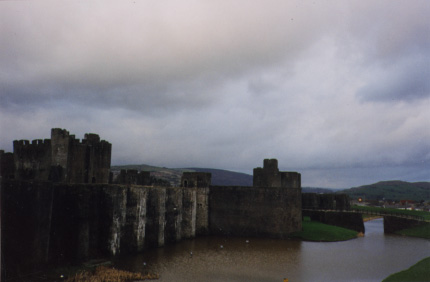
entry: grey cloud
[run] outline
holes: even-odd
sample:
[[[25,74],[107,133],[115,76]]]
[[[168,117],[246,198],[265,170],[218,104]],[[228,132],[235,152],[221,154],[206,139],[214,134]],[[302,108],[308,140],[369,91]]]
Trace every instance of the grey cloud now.
[[[394,66],[390,66],[374,73],[374,77],[370,77],[368,84],[358,90],[357,95],[362,101],[413,101],[419,99],[426,99],[430,97],[430,61],[429,57],[417,57],[406,62],[402,62]]]
[[[178,104],[186,98],[191,105],[195,101],[212,99],[201,97],[213,86],[282,61],[287,57],[295,61],[294,56],[301,52],[327,22],[328,17],[317,13],[317,7],[309,10],[275,0],[274,5],[246,3],[248,8],[245,12],[236,5],[225,3],[215,5],[208,3],[196,5],[199,9],[181,5],[167,9],[161,4],[152,5],[153,11],[149,12],[148,7],[109,3],[100,7],[93,3],[81,4],[64,3],[55,5],[44,3],[30,6],[6,3],[2,15],[3,22],[0,40],[2,51],[0,57],[2,77],[0,83],[12,88],[2,92],[4,101],[20,102],[25,100],[29,103],[56,99],[87,103],[100,97],[106,105],[118,103],[116,97],[127,93],[130,103],[124,102],[120,106],[141,107],[148,104],[150,108],[165,104],[173,98],[173,103]],[[177,100],[172,95],[176,90],[185,94]],[[287,15],[291,13],[297,16],[293,24]],[[37,91],[39,99],[32,98]],[[312,22],[316,18],[322,22]]]
[[[12,139],[48,138],[51,127],[64,127],[81,139],[85,132],[94,132],[113,143],[113,164],[142,163],[171,167],[200,166],[251,172],[253,167],[261,166],[263,158],[276,157],[282,169],[303,171],[305,185],[344,187],[348,183],[377,179],[376,173],[370,177],[360,171],[379,171],[381,176],[394,179],[399,171],[389,167],[416,168],[417,175],[404,174],[405,179],[426,179],[421,172],[429,168],[429,85],[425,78],[428,73],[428,38],[424,38],[428,14],[425,2],[402,3],[364,1],[311,3],[300,1],[199,1],[192,3],[136,1],[135,5],[130,2],[42,2],[0,2],[0,121],[1,133],[0,148],[10,150]],[[407,103],[381,103],[394,99]]]

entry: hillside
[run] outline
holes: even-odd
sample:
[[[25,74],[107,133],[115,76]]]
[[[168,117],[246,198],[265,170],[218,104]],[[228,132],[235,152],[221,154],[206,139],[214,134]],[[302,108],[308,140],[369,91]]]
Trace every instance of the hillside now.
[[[253,176],[248,174],[235,172],[226,170],[206,168],[189,168],[190,170],[198,172],[208,172],[212,174],[212,185],[217,186],[253,186]]]
[[[430,182],[417,182],[413,183],[400,181],[384,181],[373,184],[342,190],[338,190],[314,187],[302,187],[302,193],[331,193],[335,192],[348,194],[353,200],[363,196],[368,200],[383,200],[381,199],[396,201],[404,200],[425,201],[430,201]],[[135,169],[139,171],[150,171],[152,177],[168,181],[173,186],[179,186],[181,178],[183,172],[208,172],[212,174],[212,185],[219,186],[252,186],[253,180],[253,176],[248,174],[219,169],[205,168],[173,168],[159,167],[142,164],[137,165],[112,166],[111,170],[116,176],[121,169]]]
[[[252,175],[225,170],[218,169],[204,168],[172,168],[158,167],[143,164],[139,165],[112,166],[111,170],[116,176],[120,171],[122,169],[134,169],[140,171],[150,171],[152,176],[156,178],[165,180],[169,181],[172,186],[179,186],[181,178],[183,172],[207,172],[212,173],[212,185],[227,186],[252,186],[253,179]]]
[[[316,193],[320,194],[333,193],[339,191],[339,190],[327,188],[311,187],[302,187],[302,193]]]
[[[401,181],[382,181],[374,184],[361,186],[343,190],[339,193],[344,193],[349,194],[351,198],[356,199],[364,196],[368,200],[383,200],[381,199],[396,201],[403,200],[426,201],[430,201],[430,182],[415,182],[413,183]]]

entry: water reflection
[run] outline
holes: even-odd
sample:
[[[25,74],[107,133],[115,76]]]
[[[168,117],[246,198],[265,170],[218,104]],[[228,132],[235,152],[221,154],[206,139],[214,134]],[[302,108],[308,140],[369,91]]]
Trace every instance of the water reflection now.
[[[430,255],[430,241],[422,239],[406,238],[395,236],[383,236],[383,224],[382,219],[366,222],[366,237],[344,242],[326,243],[304,242],[293,240],[279,240],[248,238],[203,237],[148,251],[144,254],[122,258],[115,262],[117,266],[128,270],[156,272],[160,274],[160,281],[282,281],[287,278],[291,281],[380,281],[391,273],[407,268],[419,260]]]

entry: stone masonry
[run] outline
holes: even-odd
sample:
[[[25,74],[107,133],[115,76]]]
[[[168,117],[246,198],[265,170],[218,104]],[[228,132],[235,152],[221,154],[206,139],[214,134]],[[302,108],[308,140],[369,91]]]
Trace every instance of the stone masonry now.
[[[108,183],[109,179],[111,156],[111,145],[108,141],[101,140],[97,134],[85,134],[85,138],[81,141],[64,129],[55,128],[51,130],[51,139],[39,140],[33,140],[31,143],[27,140],[15,140],[13,143],[14,153],[14,178],[20,180],[26,180],[47,181],[71,183]]]
[[[253,187],[282,187],[297,188],[301,188],[301,175],[296,172],[285,172],[279,171],[278,166],[278,161],[275,159],[265,159],[263,168],[260,167],[254,168],[253,175]]]
[[[301,193],[300,174],[295,172],[279,172],[276,160],[264,160],[264,168],[254,168],[254,187],[243,187],[211,186],[211,174],[198,172],[182,174],[181,187],[144,187],[148,175],[129,170],[122,173],[124,185],[109,184],[111,144],[99,138],[97,134],[86,134],[82,142],[63,129],[51,129],[51,139],[28,141],[24,140],[14,141],[14,154],[0,151],[1,175],[1,195],[2,217],[1,226],[3,278],[7,274],[12,276],[14,272],[28,273],[59,264],[78,262],[97,257],[140,252],[149,247],[157,247],[200,235],[215,234],[234,236],[286,238],[289,233],[301,230]]]

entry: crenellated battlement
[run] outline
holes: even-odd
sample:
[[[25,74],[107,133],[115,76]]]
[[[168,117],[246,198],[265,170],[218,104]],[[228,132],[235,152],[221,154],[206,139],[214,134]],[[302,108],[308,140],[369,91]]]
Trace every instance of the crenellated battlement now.
[[[301,177],[300,173],[294,172],[287,172],[279,171],[278,167],[278,163],[277,159],[265,159],[263,163],[263,168],[259,167],[253,169],[253,187],[278,187],[297,188],[301,188]]]
[[[128,170],[122,169],[115,182],[115,183],[120,184],[124,184],[131,185],[129,184],[147,186],[151,185],[151,181],[150,172],[148,171],[139,171],[134,169],[130,169]]]
[[[51,131],[51,139],[36,139],[31,141],[27,140],[17,140],[13,141],[14,154],[15,176],[16,179],[30,180],[52,180],[57,182],[80,183],[109,183],[109,177],[112,145],[108,142],[100,139],[99,135],[91,133],[87,133],[82,141],[77,139],[66,130],[59,128],[53,128]]]
[[[99,135],[91,133],[87,133],[84,138],[85,142],[89,144],[99,143],[100,142],[100,138]]]
[[[36,139],[31,141],[27,140],[15,140],[13,141],[14,147],[16,146],[20,146],[25,147],[23,146],[28,146],[28,148],[32,148],[36,146],[48,145],[49,147],[51,144],[51,140],[49,139]]]

